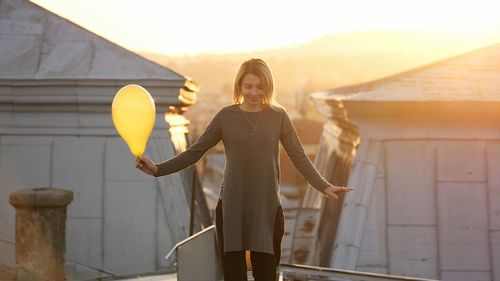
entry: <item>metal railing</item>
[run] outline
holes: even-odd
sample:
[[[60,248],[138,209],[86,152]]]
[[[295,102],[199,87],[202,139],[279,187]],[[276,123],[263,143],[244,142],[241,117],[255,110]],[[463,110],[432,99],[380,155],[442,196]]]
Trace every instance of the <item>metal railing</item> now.
[[[438,281],[434,279],[430,279],[402,276],[363,272],[311,266],[280,263],[279,270],[280,280],[287,281],[369,281]],[[169,259],[173,254],[175,250],[181,249],[188,254],[180,258],[179,263],[185,263],[188,271],[197,271],[192,266],[195,264],[200,265],[199,258],[212,257],[204,262],[212,260],[214,254],[209,255],[204,252],[217,252],[217,248],[215,244],[215,227],[211,226],[196,234],[191,236],[180,242],[167,254],[166,259]],[[217,274],[205,270],[198,273],[203,274],[195,280],[202,280],[205,276],[207,280],[220,280]],[[163,272],[158,272],[147,274],[134,274],[126,277],[130,278],[160,275],[168,273],[176,273],[175,269]],[[102,276],[94,280],[106,281],[111,280],[124,280],[124,275],[119,278],[114,274],[107,272],[100,272],[110,274],[106,277]],[[209,266],[220,266],[217,261]],[[190,280],[181,278],[177,273],[178,280]],[[250,273],[248,280],[253,280],[252,276]],[[200,247],[200,242],[207,247]]]
[[[438,281],[433,279],[426,279],[411,277],[391,275],[354,271],[327,268],[301,265],[280,264],[279,269],[280,274],[283,276],[283,280],[311,281],[316,280],[320,280],[324,281],[328,280],[335,281]]]

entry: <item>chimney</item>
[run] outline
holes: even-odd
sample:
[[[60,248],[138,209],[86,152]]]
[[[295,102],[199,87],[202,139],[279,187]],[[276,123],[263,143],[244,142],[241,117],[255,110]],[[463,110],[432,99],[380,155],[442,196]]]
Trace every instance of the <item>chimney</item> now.
[[[10,204],[16,208],[16,237],[15,246],[16,264],[24,270],[36,276],[41,280],[60,281],[66,280],[64,265],[65,243],[65,234],[66,212],[67,206],[73,199],[73,192],[67,190],[52,188],[37,188],[18,191],[10,194]]]

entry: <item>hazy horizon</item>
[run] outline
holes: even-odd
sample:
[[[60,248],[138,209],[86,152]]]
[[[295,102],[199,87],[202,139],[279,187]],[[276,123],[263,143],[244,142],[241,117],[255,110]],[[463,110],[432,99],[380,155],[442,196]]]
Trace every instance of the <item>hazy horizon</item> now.
[[[327,0],[303,1],[278,1],[257,0],[250,2],[239,0],[221,0],[216,2],[199,0],[171,1],[145,0],[139,3],[131,0],[74,0],[70,1],[48,0],[32,0],[32,2],[45,8],[60,16],[69,20],[94,33],[130,50],[163,54],[173,56],[191,56],[199,54],[220,54],[262,51],[275,48],[292,47],[310,42],[326,36],[339,35],[355,32],[432,30],[437,31],[478,33],[489,32],[500,29],[500,17],[497,16],[495,3],[487,0],[463,1],[459,2],[448,0],[436,2],[432,0],[409,1],[383,0],[378,1],[356,0],[345,2],[334,2]]]
[[[324,37],[306,44],[291,47],[270,49],[265,51],[256,52],[221,54],[202,54],[195,56],[174,57],[148,53],[139,54],[190,78],[201,86],[198,102],[185,114],[203,129],[205,120],[220,107],[231,103],[232,84],[238,68],[243,61],[252,57],[259,57],[267,61],[271,68],[275,77],[277,96],[277,100],[291,110],[296,106],[295,99],[316,91],[330,90],[335,88],[364,82],[385,77],[442,60],[471,51],[500,43],[500,33],[472,40],[458,36],[447,37],[435,32],[428,33],[410,32],[377,32],[354,33]],[[312,106],[309,111],[314,114]],[[316,120],[320,119],[316,113]]]
[[[490,45],[491,44],[500,43],[500,27],[481,32],[461,31],[452,32],[445,30],[382,30],[360,31],[345,32],[337,34],[328,34],[317,37],[307,41],[295,44],[279,46],[275,46],[251,50],[217,51],[202,51],[197,53],[187,54],[174,54],[170,53],[154,52],[146,50],[136,49],[129,49],[140,54],[146,54],[157,55],[174,58],[191,58],[207,56],[238,56],[248,54],[271,53],[276,51],[300,49],[324,40],[328,40],[332,38],[350,38],[358,36],[361,37],[372,34],[417,34],[420,36],[440,36],[445,35],[445,37],[441,37],[440,40],[447,40],[461,44],[453,47],[457,49],[467,49],[470,45],[472,49],[477,47]],[[370,49],[380,49],[382,44],[387,44],[387,42],[377,41],[371,46],[362,45],[353,47],[350,52],[358,52],[360,48],[365,50]],[[387,50],[390,51],[398,50],[399,45],[387,45]],[[401,47],[399,51],[403,52],[408,51]],[[440,48],[440,46],[432,46],[435,48]]]

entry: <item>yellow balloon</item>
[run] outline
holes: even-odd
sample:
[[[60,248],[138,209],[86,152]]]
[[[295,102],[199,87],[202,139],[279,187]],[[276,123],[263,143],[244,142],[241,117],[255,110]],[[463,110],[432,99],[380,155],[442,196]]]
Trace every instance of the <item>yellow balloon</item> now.
[[[123,87],[116,93],[112,103],[112,117],[115,127],[120,135],[128,145],[131,152],[134,156],[140,156],[144,153],[148,139],[153,129],[156,115],[154,100],[145,88],[138,85],[131,84]]]

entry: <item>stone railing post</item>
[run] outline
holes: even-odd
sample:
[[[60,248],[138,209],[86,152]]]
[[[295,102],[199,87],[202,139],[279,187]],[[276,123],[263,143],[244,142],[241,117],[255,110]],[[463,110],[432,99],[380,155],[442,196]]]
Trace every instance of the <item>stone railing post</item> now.
[[[73,199],[73,192],[67,190],[52,188],[37,188],[18,191],[10,194],[10,204],[16,208],[16,235],[15,246],[16,264],[42,280],[59,281],[66,281],[64,266],[65,242],[65,234],[66,212],[67,206]]]

